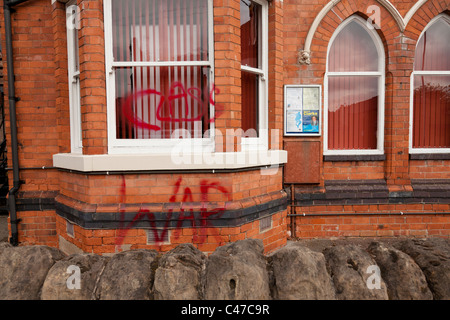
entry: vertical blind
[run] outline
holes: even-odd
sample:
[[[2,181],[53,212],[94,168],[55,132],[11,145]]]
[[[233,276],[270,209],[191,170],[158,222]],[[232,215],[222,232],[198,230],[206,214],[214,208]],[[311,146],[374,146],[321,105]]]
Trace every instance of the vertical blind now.
[[[116,139],[169,139],[176,129],[184,129],[193,137],[200,138],[209,127],[210,118],[209,75],[210,67],[206,64],[196,66],[196,62],[209,62],[208,40],[208,0],[112,0],[113,54],[114,62],[125,62],[125,66],[115,69],[116,111]],[[136,66],[135,62],[144,63]],[[146,67],[145,63],[154,64]],[[179,63],[176,67],[172,63]],[[131,66],[126,66],[127,61]]]
[[[328,147],[330,150],[367,149],[377,149],[377,126],[378,122],[377,118],[378,110],[378,79],[374,77],[348,76],[346,77],[330,77],[328,83],[329,98],[328,121]]]
[[[332,43],[328,58],[328,71],[332,73],[328,75],[328,150],[371,149],[377,149],[378,106],[379,92],[379,75],[362,75],[357,72],[379,72],[379,61],[378,52],[373,40],[366,30],[356,21],[352,21],[341,30]],[[332,75],[333,71],[340,75]]]
[[[448,22],[443,19],[439,19],[434,23],[424,32],[419,41],[416,48],[414,70],[420,72],[414,74],[413,93],[413,148],[450,148],[450,27]],[[432,74],[426,74],[431,71]]]

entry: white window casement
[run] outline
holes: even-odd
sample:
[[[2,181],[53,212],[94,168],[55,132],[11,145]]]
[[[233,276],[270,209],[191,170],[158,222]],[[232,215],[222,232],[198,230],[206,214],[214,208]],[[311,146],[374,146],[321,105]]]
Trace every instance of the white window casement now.
[[[383,44],[375,29],[369,28],[365,20],[357,16],[352,16],[338,27],[330,40],[327,55],[327,63],[324,81],[324,155],[384,155],[384,118],[385,56]]]
[[[268,37],[268,5],[267,1],[257,0],[240,0],[240,7],[241,39],[241,81],[242,95],[241,104],[242,126],[245,136],[242,140],[242,150],[266,150],[269,148],[268,143]]]
[[[67,38],[68,58],[69,94],[70,116],[70,126],[71,148],[71,152],[77,154],[82,153],[82,137],[80,99],[80,74],[79,51],[78,37],[79,33],[78,9],[76,0],[72,0],[67,3],[66,8],[66,20]]]
[[[194,145],[199,152],[214,152],[214,95],[213,0],[179,1],[140,1],[104,0],[104,6],[107,84],[108,140],[108,154],[117,154],[170,153],[175,146],[180,147],[186,140],[186,148],[190,148]]]
[[[214,86],[214,51],[213,0],[169,0],[165,1],[147,0],[104,0],[104,20],[108,137],[108,155],[54,154],[54,166],[82,172],[92,172],[174,170],[204,170],[236,169],[256,167],[274,167],[287,162],[287,152],[283,150],[268,150],[268,3],[264,0],[242,0],[241,9],[244,5],[242,23],[249,22],[245,40],[250,51],[242,62],[241,71],[246,77],[242,87],[243,92],[253,94],[246,97],[246,117],[248,128],[240,128],[248,135],[241,139],[242,149],[235,152],[218,148],[218,139],[225,145],[227,132],[215,131],[215,97],[221,89]],[[71,121],[79,121],[71,113]],[[236,131],[231,129],[234,136],[241,136]]]
[[[409,142],[409,154],[450,154],[450,17],[446,14],[440,14],[431,20],[420,36],[416,46],[414,65],[414,69],[411,75]]]

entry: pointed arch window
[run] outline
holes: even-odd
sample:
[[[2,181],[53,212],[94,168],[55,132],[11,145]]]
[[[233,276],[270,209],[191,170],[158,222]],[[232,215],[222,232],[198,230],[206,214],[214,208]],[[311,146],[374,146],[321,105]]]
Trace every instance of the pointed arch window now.
[[[365,20],[358,17],[352,17],[340,25],[330,41],[327,59],[327,70],[325,75],[324,150],[324,155],[384,154],[384,76],[385,62],[383,45],[375,30],[368,27]]]
[[[416,47],[414,65],[414,70],[411,77],[411,87],[410,138],[410,153],[450,153],[450,19],[448,15],[443,14],[433,19],[425,29],[420,37]]]

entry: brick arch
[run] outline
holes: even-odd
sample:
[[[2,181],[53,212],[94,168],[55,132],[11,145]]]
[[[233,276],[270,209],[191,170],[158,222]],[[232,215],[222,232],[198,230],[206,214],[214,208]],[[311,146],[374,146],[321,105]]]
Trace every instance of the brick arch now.
[[[423,31],[434,18],[440,14],[444,13],[450,16],[450,4],[446,7],[438,0],[430,0],[427,4],[421,7],[411,15],[409,22],[404,31],[404,36],[414,41],[416,44],[418,40]]]
[[[316,42],[316,33],[322,26],[327,31],[331,31],[331,35],[325,32],[326,38],[331,39],[332,30],[344,20],[355,13],[367,17],[366,11],[369,5],[380,4],[383,9],[387,12],[390,19],[394,21],[394,23],[387,22],[389,29],[396,26],[400,33],[404,31],[409,21],[414,15],[428,0],[419,0],[412,6],[404,18],[402,16],[391,2],[387,0],[368,1],[361,3],[354,0],[330,0],[322,9],[316,17],[307,34],[305,41],[304,49],[300,53],[299,62],[302,64],[310,64],[310,58],[311,52],[315,51],[312,44],[314,38]],[[341,15],[337,14],[336,11],[340,11]],[[330,23],[330,19],[335,23]],[[325,40],[323,35],[321,40]],[[328,26],[326,24],[328,18]]]

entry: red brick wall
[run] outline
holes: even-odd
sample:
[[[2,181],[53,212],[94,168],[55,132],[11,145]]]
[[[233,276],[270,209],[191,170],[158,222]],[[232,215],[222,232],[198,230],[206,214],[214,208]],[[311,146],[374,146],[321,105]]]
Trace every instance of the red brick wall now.
[[[378,5],[381,10],[381,29],[379,33],[384,45],[386,58],[385,123],[385,161],[324,161],[321,153],[319,166],[321,181],[318,185],[308,186],[322,191],[325,180],[348,180],[386,179],[391,190],[411,190],[410,179],[450,179],[450,160],[409,160],[408,152],[410,79],[416,42],[423,29],[433,17],[449,8],[448,2],[441,0],[430,0],[416,12],[407,26],[403,38],[394,17],[378,2],[373,0],[345,0],[337,3],[321,22],[312,41],[311,65],[298,64],[298,53],[303,47],[308,30],[319,12],[328,1],[296,0],[273,0],[269,6],[269,77],[268,81],[269,129],[279,129],[279,147],[283,144],[283,84],[323,84],[329,39],[342,20],[356,13],[366,17],[368,5]],[[17,105],[20,168],[52,166],[52,155],[70,151],[69,103],[67,77],[67,50],[64,3],[55,2],[52,6],[48,0],[34,0],[17,7],[12,19],[17,96],[21,98]],[[80,50],[82,120],[84,155],[107,154],[106,100],[106,78],[103,27],[103,0],[78,0],[81,11]],[[215,77],[214,82],[221,93],[216,95],[216,103],[224,111],[215,123],[218,130],[241,128],[240,36],[239,0],[214,0]],[[331,236],[363,236],[431,235],[448,236],[448,216],[438,215],[409,216],[385,215],[374,216],[296,217],[297,235],[302,237]],[[103,175],[95,176],[51,170],[21,170],[21,178],[24,182],[20,191],[25,193],[55,191],[68,198],[74,207],[87,209],[94,205],[104,210],[118,207],[123,199],[121,192],[121,176]],[[112,238],[117,237],[117,230],[85,230],[75,225],[75,239],[66,235],[64,219],[56,215],[54,210],[20,212],[19,237],[22,244],[44,244],[57,245],[59,235],[90,252],[113,252]],[[272,176],[263,176],[257,170],[237,173],[195,174],[183,175],[183,186],[196,190],[201,180],[216,181],[230,190],[231,205],[246,207],[267,201],[283,188],[281,171]],[[138,207],[143,203],[165,204],[173,193],[173,186],[179,177],[174,174],[126,175],[126,203]],[[208,229],[203,249],[209,252],[220,243],[246,237],[263,237],[268,252],[285,242],[286,212],[274,214],[274,227],[262,234],[258,233],[259,221],[232,228],[219,228],[219,242],[212,231]],[[448,204],[380,205],[361,206],[307,206],[297,209],[297,213],[321,213],[338,212],[342,214],[388,212],[449,212]],[[134,248],[147,245],[142,242],[145,237],[142,230],[130,230],[124,242]],[[404,17],[414,3],[399,0],[391,2]],[[167,248],[194,235],[193,229],[182,229]],[[323,137],[288,138],[292,140],[317,141],[323,143]],[[6,134],[10,137],[8,108],[6,108]],[[0,31],[3,49],[5,44],[4,27]],[[0,8],[0,22],[4,25],[2,8]],[[216,193],[217,200],[223,196]],[[7,57],[3,51],[3,62]]]
[[[186,186],[190,188],[194,197],[200,196],[201,181],[206,181],[210,183],[215,183],[227,189],[230,201],[239,201],[254,197],[261,196],[281,190],[282,180],[282,170],[280,169],[276,175],[261,175],[259,170],[235,173],[197,174],[192,173],[182,174],[138,174],[116,175],[87,175],[65,172],[60,172],[60,194],[72,199],[89,204],[109,204],[118,205],[122,200],[121,190],[124,177],[126,188],[126,203],[159,203],[163,204],[169,202],[170,197],[174,195],[176,182],[182,178],[180,195]],[[220,192],[211,190],[209,196],[211,201],[225,201]],[[214,196],[215,192],[218,196],[216,200]]]
[[[83,154],[91,155],[96,154],[107,154],[107,121],[106,98],[106,80],[105,57],[105,47],[103,23],[103,0],[82,0],[77,2],[80,9],[81,25],[79,40],[80,68],[80,86],[81,106]]]
[[[326,56],[330,38],[341,22],[340,18],[344,20],[354,14],[358,14],[366,18],[371,12],[367,13],[367,9],[371,4],[380,7],[381,17],[381,28],[378,32],[385,48],[386,60],[385,121],[385,145],[386,161],[336,162],[324,162],[321,167],[323,180],[334,179],[386,179],[389,185],[409,185],[410,179],[443,177],[448,178],[449,161],[436,160],[418,161],[410,161],[408,151],[410,95],[410,76],[413,70],[414,52],[416,44],[421,33],[429,22],[437,15],[449,9],[448,2],[436,0],[429,1],[418,10],[409,22],[404,33],[403,43],[400,30],[392,15],[377,1],[346,0],[338,2],[328,14],[322,20],[314,36],[311,47],[311,65],[298,65],[298,52],[303,49],[306,36],[312,23],[319,12],[328,1],[288,0],[283,2],[284,16],[284,84],[323,84],[326,64]],[[414,3],[410,1],[390,1],[400,12],[404,17]],[[319,139],[323,142],[324,136]]]
[[[12,20],[14,52],[14,59],[16,95],[21,100],[16,103],[19,149],[19,158],[20,166],[24,168],[33,167],[52,166],[52,155],[59,152],[58,144],[59,136],[57,121],[58,116],[56,103],[57,96],[55,74],[57,69],[55,57],[62,53],[55,49],[54,34],[54,24],[52,18],[52,8],[46,0],[38,0],[21,7],[13,15]],[[36,190],[41,185],[47,185],[40,187],[54,190],[58,187],[53,179],[51,171],[38,174],[32,171],[22,171],[21,179],[30,179],[29,183],[23,186],[24,190]],[[9,108],[8,97],[6,93],[5,98],[6,134],[10,138]],[[2,48],[6,47],[4,30],[2,26],[1,40]],[[6,62],[6,50],[3,52],[5,78],[7,73]],[[8,159],[12,159],[11,152],[10,139],[8,139]],[[0,20],[3,27],[4,24],[3,6],[0,11]],[[5,92],[7,92],[7,81],[5,81]]]
[[[53,164],[52,157],[55,153],[68,151],[67,147],[70,143],[68,130],[61,130],[60,124],[64,122],[63,117],[63,106],[67,107],[68,118],[67,93],[67,53],[65,41],[65,30],[61,33],[61,28],[65,28],[65,10],[58,16],[48,1],[44,0],[37,0],[18,7],[16,12],[12,14],[13,46],[16,95],[20,100],[16,103],[19,151],[20,179],[24,182],[21,186],[20,191],[38,194],[59,190],[59,175],[57,170],[27,169],[34,168],[51,167]],[[34,211],[18,212],[18,217],[21,221],[18,226],[20,243],[24,245],[43,244],[57,247],[56,222],[56,215],[54,210],[47,211]],[[5,122],[7,139],[8,161],[8,166],[12,167],[9,108],[8,95],[5,94]],[[8,89],[6,59],[3,5],[0,9],[1,39],[5,79],[5,93]],[[12,171],[9,171],[10,188],[12,183]],[[61,10],[61,4],[57,3],[57,7]]]
[[[236,227],[210,228],[190,228],[174,229],[169,232],[169,243],[153,244],[147,244],[147,235],[145,229],[132,229],[125,231],[117,229],[87,230],[74,224],[74,238],[68,235],[66,229],[66,220],[59,216],[56,216],[56,230],[57,234],[84,251],[99,254],[104,254],[117,252],[127,249],[154,249],[160,251],[168,251],[183,243],[191,243],[200,250],[206,253],[211,253],[218,247],[227,243],[250,238],[262,239],[266,253],[271,252],[285,245],[287,241],[286,233],[287,235],[286,211],[272,215],[272,226],[270,229],[260,232],[259,225],[260,221],[258,220]]]
[[[450,164],[450,160],[411,160],[409,168],[410,179],[450,179],[450,170],[449,172]]]
[[[419,213],[412,215],[389,214],[383,215],[372,214],[364,215],[352,215],[349,211],[344,214],[333,216],[314,216],[296,217],[296,223],[295,236],[304,239],[341,237],[376,237],[380,238],[399,237],[414,237],[418,238],[433,237],[450,237],[450,217],[447,215],[424,215]],[[395,206],[400,210],[404,210],[405,206]]]
[[[18,218],[22,220],[18,225],[18,229],[20,245],[46,245],[56,247],[58,247],[58,237],[56,227],[57,216],[55,211],[27,211],[18,213]],[[11,221],[8,217],[8,223]],[[11,230],[9,224],[9,233]]]
[[[52,8],[53,35],[55,55],[54,56],[56,68],[55,71],[55,78],[56,84],[55,88],[56,92],[56,117],[58,136],[58,153],[67,153],[71,151],[70,136],[70,122],[69,99],[68,74],[67,34],[65,26],[66,22],[66,16],[65,5],[56,1]]]

